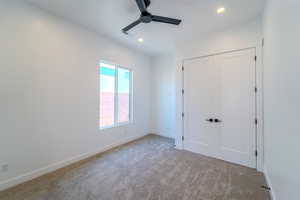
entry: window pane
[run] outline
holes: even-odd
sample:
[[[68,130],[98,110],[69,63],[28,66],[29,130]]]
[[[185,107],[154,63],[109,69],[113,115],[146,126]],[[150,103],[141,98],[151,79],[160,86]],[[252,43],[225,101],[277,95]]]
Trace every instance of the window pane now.
[[[114,107],[115,101],[114,103],[115,97],[114,99],[115,93],[115,70],[116,72],[115,66],[102,63],[100,65],[100,127],[114,126],[114,112],[115,112]]]
[[[130,84],[131,74],[129,70],[121,68],[118,68],[118,123],[122,123],[130,121]]]

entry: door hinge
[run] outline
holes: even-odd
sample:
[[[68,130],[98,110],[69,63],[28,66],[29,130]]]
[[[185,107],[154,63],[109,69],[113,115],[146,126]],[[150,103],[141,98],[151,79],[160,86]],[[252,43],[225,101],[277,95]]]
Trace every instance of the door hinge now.
[[[184,89],[182,89],[182,95],[184,95]]]
[[[263,37],[262,42],[262,46],[264,46],[265,41]]]
[[[255,155],[257,158],[258,154],[258,151],[256,149],[255,151]]]
[[[184,113],[182,113],[182,117],[184,117]]]
[[[255,55],[254,60],[257,61],[257,56],[256,57]]]
[[[184,66],[182,66],[182,71],[184,71]]]
[[[184,141],[184,136],[182,136],[182,141]]]
[[[256,94],[258,92],[258,88],[256,87],[254,89]]]
[[[255,125],[259,124],[258,123],[258,119],[256,117],[255,119]]]

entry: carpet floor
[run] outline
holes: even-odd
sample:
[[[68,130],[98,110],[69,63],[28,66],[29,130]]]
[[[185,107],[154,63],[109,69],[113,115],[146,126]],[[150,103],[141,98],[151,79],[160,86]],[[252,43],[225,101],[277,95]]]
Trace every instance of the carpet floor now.
[[[255,171],[255,170],[189,152],[174,149],[174,141],[170,139],[150,135],[143,138],[100,154],[93,157],[15,187],[0,193],[0,200],[270,200],[268,192],[260,187],[265,184],[265,180],[262,174]]]

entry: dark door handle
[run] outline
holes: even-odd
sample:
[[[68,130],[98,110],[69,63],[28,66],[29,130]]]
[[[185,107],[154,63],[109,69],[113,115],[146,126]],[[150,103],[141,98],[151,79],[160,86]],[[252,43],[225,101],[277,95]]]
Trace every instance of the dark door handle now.
[[[211,118],[210,119],[206,119],[206,121],[213,123],[214,120]]]
[[[223,122],[219,119],[214,119],[214,122],[216,123],[220,123]]]

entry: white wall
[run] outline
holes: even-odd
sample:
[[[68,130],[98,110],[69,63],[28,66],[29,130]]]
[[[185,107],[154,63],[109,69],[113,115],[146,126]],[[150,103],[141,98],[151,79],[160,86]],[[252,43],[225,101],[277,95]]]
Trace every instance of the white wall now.
[[[149,133],[150,113],[150,58],[110,41],[69,22],[28,5],[22,1],[12,0],[0,0],[0,63],[1,69],[0,88],[1,92],[0,135],[0,165],[7,163],[9,167],[8,173],[0,173],[0,189],[6,187],[61,166],[67,163],[81,158],[115,145]],[[130,67],[134,70],[134,123],[128,126],[101,131],[98,130],[99,106],[99,88],[97,64],[102,59],[110,61]]]
[[[162,136],[171,138],[175,138],[176,128],[176,71],[174,67],[175,65],[175,60],[173,55],[167,55],[169,56],[158,57],[154,58],[152,64],[152,79],[153,87],[152,106],[151,110],[152,116],[152,133],[154,133]]]
[[[300,199],[299,191],[300,181],[300,161],[299,157],[300,153],[300,129],[299,125],[300,101],[299,85],[300,63],[299,57],[300,35],[300,24],[299,26],[300,15],[299,11],[300,5],[300,1],[296,0],[269,0],[266,5],[264,24],[264,35],[265,39],[264,56],[264,60],[265,114],[265,171],[272,189],[274,199],[281,200],[296,200]]]
[[[210,33],[203,35],[197,35],[197,37],[188,40],[182,44],[178,44],[177,49],[177,58],[181,60],[187,58],[195,57],[205,55],[232,50],[241,49],[247,47],[253,47],[257,46],[258,40],[261,40],[262,34],[262,23],[261,17],[257,17],[257,18],[249,21],[249,22],[237,25],[228,29],[217,31],[219,32]]]

